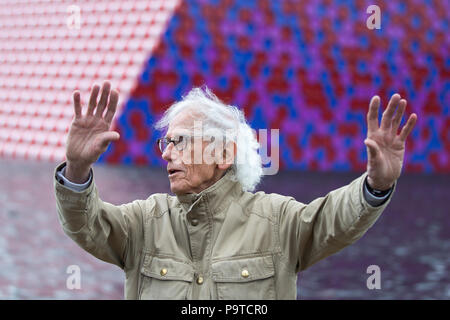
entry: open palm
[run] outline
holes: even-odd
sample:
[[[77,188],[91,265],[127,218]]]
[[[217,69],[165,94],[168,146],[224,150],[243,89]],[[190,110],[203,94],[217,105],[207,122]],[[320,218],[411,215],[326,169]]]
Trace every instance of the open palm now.
[[[66,156],[67,162],[77,167],[89,168],[92,164],[96,162],[102,153],[105,152],[110,142],[120,139],[119,134],[114,131],[110,131],[111,123],[115,113],[118,101],[118,92],[110,89],[111,87],[110,83],[106,81],[103,84],[99,101],[97,102],[98,95],[100,91],[100,87],[96,84],[92,89],[88,109],[85,115],[82,115],[82,109],[80,99],[80,93],[77,91],[73,93],[75,116],[69,131],[66,148]],[[107,110],[104,116],[103,115],[106,108]]]
[[[368,131],[367,138],[364,142],[367,147],[368,155],[368,162],[367,166],[368,178],[368,182],[372,188],[380,190],[388,190],[400,176],[403,164],[406,140],[413,128],[417,120],[417,116],[413,112],[399,134],[397,134],[407,103],[406,99],[401,99],[400,94],[394,94],[391,98],[387,107],[383,114],[380,127],[378,124],[378,111],[380,104],[380,97],[374,96],[370,102],[369,109],[367,116],[368,126]]]

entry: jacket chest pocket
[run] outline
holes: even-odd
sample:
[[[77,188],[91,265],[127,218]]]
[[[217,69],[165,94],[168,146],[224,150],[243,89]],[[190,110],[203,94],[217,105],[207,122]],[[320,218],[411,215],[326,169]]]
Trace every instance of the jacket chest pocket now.
[[[218,299],[235,300],[239,300],[276,299],[275,286],[275,274],[273,260],[271,256],[256,257],[216,262],[212,263],[212,277],[215,282],[217,290],[217,295]]]
[[[147,255],[145,256],[141,271],[141,281],[139,293],[139,298],[157,300],[166,299],[174,300],[172,299],[182,300],[187,299],[194,276],[193,268],[191,265],[168,258],[163,258]]]

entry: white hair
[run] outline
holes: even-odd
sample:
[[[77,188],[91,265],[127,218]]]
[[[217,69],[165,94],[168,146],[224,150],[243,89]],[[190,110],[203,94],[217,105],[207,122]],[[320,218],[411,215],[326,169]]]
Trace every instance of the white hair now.
[[[202,116],[203,125],[208,129],[220,130],[227,140],[235,143],[237,148],[237,154],[231,167],[232,175],[232,179],[240,183],[244,191],[254,191],[263,174],[261,155],[258,153],[259,145],[253,132],[246,120],[243,112],[236,107],[225,104],[205,86],[202,88],[194,88],[180,101],[175,103],[168,108],[161,119],[155,124],[155,128],[160,130],[167,129],[172,119],[181,112],[190,109],[194,109],[196,114]]]

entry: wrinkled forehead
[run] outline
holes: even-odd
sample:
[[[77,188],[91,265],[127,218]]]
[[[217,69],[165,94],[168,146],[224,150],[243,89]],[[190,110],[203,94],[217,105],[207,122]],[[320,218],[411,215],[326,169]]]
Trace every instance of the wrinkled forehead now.
[[[180,135],[189,135],[193,133],[195,126],[201,124],[202,118],[198,113],[192,112],[192,110],[187,110],[181,112],[174,117],[170,122],[165,136],[169,138]]]

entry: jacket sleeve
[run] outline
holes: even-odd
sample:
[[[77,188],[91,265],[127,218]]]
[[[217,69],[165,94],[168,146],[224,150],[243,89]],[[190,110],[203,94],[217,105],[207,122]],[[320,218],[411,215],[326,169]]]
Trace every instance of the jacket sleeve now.
[[[99,197],[97,188],[93,178],[88,188],[79,192],[70,189],[64,186],[56,174],[65,164],[65,162],[56,168],[54,175],[54,184],[57,208],[59,221],[65,233],[82,248],[99,259],[116,265],[123,269],[130,269],[134,264],[136,243],[143,237],[142,214],[140,199],[131,203],[118,206],[102,201]]]
[[[367,172],[345,186],[332,191],[324,197],[317,198],[308,204],[304,204],[291,197],[286,197],[286,200],[282,202],[280,210],[279,230],[281,247],[283,254],[296,273],[306,269],[313,264],[355,242],[362,237],[365,233],[376,221],[389,203],[395,190],[396,182],[389,197],[383,204],[376,207],[370,205],[366,200],[363,194],[364,181],[367,176]]]

